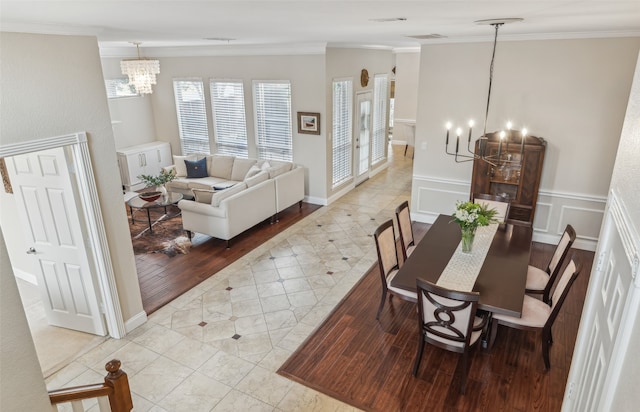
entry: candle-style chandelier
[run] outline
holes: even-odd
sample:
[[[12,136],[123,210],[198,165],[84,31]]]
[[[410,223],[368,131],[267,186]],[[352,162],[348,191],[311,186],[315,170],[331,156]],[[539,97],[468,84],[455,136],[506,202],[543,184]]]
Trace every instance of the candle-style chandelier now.
[[[139,47],[140,43],[136,42],[137,53],[138,57],[137,59],[125,59],[120,62],[122,73],[129,76],[129,84],[134,86],[137,93],[142,94],[151,94],[153,91],[151,86],[156,84],[156,74],[160,73],[159,64],[159,60],[144,59],[140,57]]]
[[[505,130],[498,132],[499,144],[497,153],[487,153],[486,148],[489,137],[486,131],[490,102],[493,78],[493,73],[498,32],[499,28],[504,24],[522,21],[522,18],[504,18],[500,19],[479,20],[474,23],[478,24],[491,25],[495,30],[493,49],[489,72],[489,83],[483,131],[482,135],[477,140],[478,151],[472,149],[471,145],[474,120],[469,120],[468,125],[467,152],[460,153],[460,139],[463,132],[461,127],[455,128],[456,140],[455,152],[449,152],[449,139],[452,126],[451,122],[446,122],[446,127],[445,150],[446,154],[453,156],[457,163],[472,161],[478,159],[495,166],[499,164],[512,163],[521,163],[528,131],[524,127],[520,131],[512,130],[512,122],[507,122]],[[519,150],[520,156],[513,156],[510,150],[510,142],[513,149],[514,145]]]

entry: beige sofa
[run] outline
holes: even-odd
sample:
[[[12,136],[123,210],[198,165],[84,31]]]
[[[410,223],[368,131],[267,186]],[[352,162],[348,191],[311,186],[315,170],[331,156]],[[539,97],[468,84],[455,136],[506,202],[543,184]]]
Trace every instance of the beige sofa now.
[[[232,156],[218,155],[191,155],[189,156],[174,156],[174,165],[167,168],[176,170],[176,179],[166,184],[167,190],[180,193],[186,197],[177,204],[182,212],[183,228],[189,232],[197,232],[228,241],[232,238],[259,223],[269,218],[276,220],[279,212],[297,203],[301,204],[304,197],[304,168],[289,162],[236,158]]]

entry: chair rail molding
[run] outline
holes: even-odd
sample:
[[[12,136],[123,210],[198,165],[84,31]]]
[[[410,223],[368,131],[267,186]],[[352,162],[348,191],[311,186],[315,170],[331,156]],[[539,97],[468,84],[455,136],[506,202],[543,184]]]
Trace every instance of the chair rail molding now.
[[[603,196],[547,190],[540,190],[538,194],[538,200],[536,204],[536,215],[533,226],[534,230],[533,240],[539,242],[553,244],[558,242],[567,224],[571,224],[578,234],[574,247],[591,251],[595,250],[599,237],[600,228],[604,215],[607,198]],[[455,202],[459,200],[469,200],[470,181],[430,176],[413,175],[412,190],[411,215],[413,220],[425,223],[433,223],[439,214],[449,214],[453,212]]]

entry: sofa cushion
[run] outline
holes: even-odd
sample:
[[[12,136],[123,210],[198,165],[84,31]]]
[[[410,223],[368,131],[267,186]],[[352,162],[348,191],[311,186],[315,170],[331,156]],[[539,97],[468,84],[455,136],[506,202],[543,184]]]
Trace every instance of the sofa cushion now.
[[[287,162],[271,161],[271,166],[267,169],[269,173],[269,177],[272,178],[285,173],[291,170],[293,165],[291,162]]]
[[[196,189],[192,189],[193,194],[196,202],[211,204],[212,197],[215,192],[214,190]]]
[[[247,188],[247,183],[241,182],[225,190],[217,191],[212,195],[211,206],[218,207],[222,201],[238,193],[239,193]]]
[[[189,160],[185,159],[184,162],[186,166],[187,172],[187,178],[199,178],[208,177],[206,158],[203,158],[199,160]]]
[[[269,179],[269,175],[267,171],[260,171],[259,173],[249,178],[245,179],[245,183],[247,184],[247,187],[251,187]]]
[[[245,180],[254,176],[261,172],[263,170],[255,164],[251,166],[251,167],[247,172],[243,180]]]
[[[173,159],[174,165],[176,172],[176,177],[187,177],[187,170],[185,160],[195,160],[197,159],[196,155],[192,155],[180,156],[173,155]]]
[[[211,167],[209,171],[208,171],[210,176],[223,178],[228,180],[231,179],[232,170],[235,157],[231,156],[223,155],[213,155],[211,159]]]
[[[242,181],[245,177],[250,168],[257,162],[253,159],[235,158],[233,164],[231,176],[231,180]]]

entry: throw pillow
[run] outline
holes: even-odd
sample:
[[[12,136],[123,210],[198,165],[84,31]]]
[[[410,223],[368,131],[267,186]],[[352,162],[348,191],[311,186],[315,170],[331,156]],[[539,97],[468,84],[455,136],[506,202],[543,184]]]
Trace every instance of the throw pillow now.
[[[212,197],[215,192],[214,190],[194,189],[192,189],[194,196],[195,201],[201,203],[211,204]]]
[[[231,180],[238,181],[242,181],[246,175],[248,171],[257,161],[254,159],[235,158],[233,164],[231,176]]]
[[[249,188],[250,187],[257,185],[257,184],[265,181],[269,179],[269,175],[267,171],[261,171],[257,174],[247,179],[245,179],[245,182]]]
[[[246,183],[242,182],[237,184],[232,187],[222,191],[217,191],[212,195],[211,206],[218,207],[222,201],[246,189],[247,187]]]
[[[243,180],[247,180],[247,179],[252,177],[256,175],[262,171],[263,170],[259,167],[255,165],[253,165],[247,172]]]
[[[208,175],[207,171],[206,158],[203,158],[199,160],[184,160],[186,166],[187,172],[187,178],[200,178],[207,177]]]
[[[223,155],[213,155],[211,163],[211,169],[209,174],[213,177],[218,177],[224,179],[231,180],[231,174],[234,161],[235,158],[233,156]]]
[[[196,156],[194,155],[179,156],[173,155],[173,159],[174,165],[176,172],[176,177],[186,177],[187,175],[187,171],[186,167],[185,160],[192,160],[190,161],[196,160]]]

